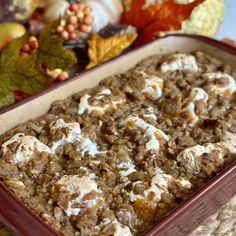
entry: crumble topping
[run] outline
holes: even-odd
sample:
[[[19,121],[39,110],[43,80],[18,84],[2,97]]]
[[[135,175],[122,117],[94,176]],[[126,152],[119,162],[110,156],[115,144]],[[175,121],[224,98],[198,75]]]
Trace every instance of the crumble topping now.
[[[105,228],[102,232],[101,235],[105,235],[122,236],[131,236],[133,235],[130,230],[128,226],[123,225],[116,220],[112,222],[106,227]]]

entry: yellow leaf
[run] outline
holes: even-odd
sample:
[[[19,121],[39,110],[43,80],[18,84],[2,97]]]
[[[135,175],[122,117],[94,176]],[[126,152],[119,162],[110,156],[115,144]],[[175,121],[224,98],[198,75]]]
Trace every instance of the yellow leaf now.
[[[87,65],[87,69],[91,68],[106,61],[119,55],[123,52],[123,50],[129,47],[134,41],[137,37],[136,33],[129,35],[115,35],[109,38],[105,39],[96,34],[93,34],[89,43],[88,54],[89,54],[90,62],[88,66]]]

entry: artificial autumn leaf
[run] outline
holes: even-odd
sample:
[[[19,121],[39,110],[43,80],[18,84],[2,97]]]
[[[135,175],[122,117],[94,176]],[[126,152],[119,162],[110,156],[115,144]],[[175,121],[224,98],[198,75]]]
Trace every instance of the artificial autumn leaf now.
[[[190,16],[194,8],[206,0],[196,0],[188,4],[181,4],[177,3],[173,0],[166,0],[162,3],[157,3],[145,8],[144,7],[146,0],[132,0],[131,7],[129,11],[123,13],[121,21],[122,24],[132,25],[138,29],[138,38],[135,44],[136,46],[144,44],[151,41],[156,37],[158,37],[161,32],[177,30],[181,29],[182,23],[183,21],[187,20]]]
[[[76,57],[71,51],[64,48],[63,45],[63,39],[52,34],[53,30],[58,24],[57,22],[52,22],[43,29],[39,38],[39,47],[37,51],[28,56],[24,57],[20,57],[20,50],[27,40],[29,36],[28,32],[24,36],[13,41],[3,50],[0,59],[0,109],[15,102],[14,92],[18,91],[27,94],[32,95],[38,92],[52,84],[52,80],[45,74],[45,68],[48,68],[52,70],[58,68],[64,69],[71,66],[77,62]]]
[[[50,23],[41,31],[39,39],[39,48],[35,56],[36,56],[36,60],[38,65],[41,66],[46,66],[49,70],[53,70],[57,68],[64,69],[65,69],[77,63],[77,59],[74,53],[70,50],[66,49],[63,45],[65,39],[56,35],[52,34],[53,30],[56,29],[60,22],[61,21],[57,20]]]
[[[19,55],[20,50],[22,46],[28,38],[28,33],[22,37],[17,39],[10,43],[8,47],[4,49],[1,55],[0,62],[0,108],[4,107],[13,103],[14,103],[14,96],[13,91],[21,91],[26,93],[33,94],[39,91],[50,84],[50,80],[44,76],[41,75],[40,72],[31,68],[32,63],[29,59],[29,57],[25,58],[21,58]]]
[[[89,45],[88,51],[90,62],[88,66],[87,65],[87,69],[91,68],[106,61],[119,55],[123,52],[123,50],[127,48],[133,43],[137,36],[136,32],[135,34],[125,35],[115,35],[109,38],[105,39],[96,34],[93,34],[90,40]]]

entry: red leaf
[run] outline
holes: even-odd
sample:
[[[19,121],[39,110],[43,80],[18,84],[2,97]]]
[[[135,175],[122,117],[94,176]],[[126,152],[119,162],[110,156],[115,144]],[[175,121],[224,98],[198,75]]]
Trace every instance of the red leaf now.
[[[194,2],[187,4],[179,4],[172,0],[167,0],[161,4],[156,3],[144,9],[145,0],[133,0],[132,2],[130,11],[123,13],[121,23],[134,26],[138,29],[139,36],[137,40],[136,45],[143,44],[149,42],[159,35],[160,32],[173,30],[177,30],[181,29],[182,22],[189,18],[194,8],[206,0],[195,0]]]

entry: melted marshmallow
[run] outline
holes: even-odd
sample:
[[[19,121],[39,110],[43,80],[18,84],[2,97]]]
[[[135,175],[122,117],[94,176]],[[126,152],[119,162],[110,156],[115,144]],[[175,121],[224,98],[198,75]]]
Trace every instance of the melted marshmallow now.
[[[76,151],[80,152],[83,156],[87,151],[89,155],[94,156],[98,154],[99,154],[98,148],[96,143],[94,143],[88,138],[84,138],[82,133],[81,131],[80,124],[76,122],[71,123],[67,123],[62,119],[60,119],[55,122],[51,122],[50,127],[51,133],[55,135],[58,130],[63,130],[63,135],[61,139],[54,142],[53,143],[51,148],[51,152],[54,153],[58,147],[65,145],[69,143],[79,142],[80,144],[77,146]]]
[[[154,150],[158,151],[160,147],[160,141],[169,141],[169,136],[165,134],[162,130],[158,129],[155,127],[147,123],[142,119],[138,117],[134,116],[130,116],[126,119],[125,124],[132,127],[135,126],[144,130],[145,130],[145,136],[147,136],[151,139],[146,143],[146,150]]]
[[[81,115],[86,111],[90,114],[91,112],[95,112],[99,114],[99,115],[103,115],[108,109],[116,109],[118,106],[119,105],[123,103],[123,100],[113,101],[112,102],[108,104],[103,104],[105,105],[101,106],[90,105],[89,100],[91,97],[90,95],[86,94],[80,98],[80,102],[78,110],[78,114]],[[98,95],[94,97],[98,100],[99,100],[112,93],[110,89],[103,89],[102,91],[97,94]]]
[[[54,135],[55,135],[58,130],[62,130],[63,128],[63,135],[61,139],[57,141],[53,142],[51,149],[52,153],[55,153],[56,149],[60,146],[62,146],[66,144],[75,142],[76,141],[81,141],[82,137],[81,138],[81,133],[80,124],[76,122],[70,123],[65,123],[63,119],[59,119],[56,121],[51,123],[50,126],[50,130],[53,136]]]
[[[224,163],[224,158],[227,153],[232,154],[236,154],[236,134],[228,132],[226,132],[221,142],[215,143],[210,143],[203,145],[205,146],[199,145],[197,145],[193,147],[187,148],[180,153],[177,157],[177,159],[187,170],[191,170],[193,172],[198,173],[200,170],[199,162],[202,157],[203,154],[208,154],[215,158],[216,159],[222,164]]]
[[[131,160],[127,162],[123,162],[119,163],[120,164],[116,167],[124,169],[122,168],[126,169],[124,170],[119,171],[120,175],[123,176],[127,176],[137,171],[136,168],[136,167]]]
[[[143,94],[147,97],[151,98],[151,99],[155,100],[159,99],[162,95],[163,86],[164,82],[163,79],[160,78],[156,76],[147,77],[147,74],[145,80],[145,87],[142,91]]]
[[[84,157],[84,155],[87,151],[89,155],[94,156],[100,153],[98,150],[97,144],[93,143],[89,138],[85,138],[81,144],[77,147],[76,151],[80,151]]]
[[[233,77],[225,73],[219,73],[221,72],[216,73],[212,72],[214,73],[207,73],[202,76],[210,82],[214,82],[210,84],[209,88],[214,94],[226,97],[229,96],[231,96],[236,90],[236,83]],[[227,81],[225,85],[217,84],[217,79],[220,83],[221,78],[222,79],[226,81]]]
[[[111,95],[112,93],[110,89],[104,89],[98,93],[98,96],[104,97],[104,95]]]
[[[197,145],[193,147],[187,148],[183,151],[177,156],[177,159],[181,164],[183,166],[188,170],[192,172],[197,173],[200,171],[199,161],[202,157],[203,154],[207,154],[211,155],[214,154],[213,156],[219,161],[223,164],[224,161],[225,151],[221,144],[219,143],[209,143],[204,146],[200,145]]]
[[[190,124],[194,125],[199,119],[195,112],[195,102],[202,100],[205,103],[207,103],[208,99],[208,95],[203,89],[199,88],[193,88],[188,99],[188,103],[187,104],[181,112],[181,113],[186,114],[187,114],[187,118]]]
[[[150,184],[150,187],[144,191],[142,195],[139,195],[135,194],[133,190],[130,192],[130,201],[133,202],[137,200],[138,199],[144,199],[142,200],[148,199],[149,203],[155,207],[157,203],[161,200],[161,194],[165,192],[165,193],[169,193],[168,188],[169,184],[172,182],[176,182],[186,189],[190,189],[192,184],[188,181],[184,179],[176,179],[171,176],[164,173],[161,169],[157,168],[156,169],[156,173],[153,177]],[[140,181],[136,181],[138,182],[133,183],[133,188],[134,190],[135,185],[139,183],[143,183]],[[150,194],[152,197],[151,201],[150,199]]]
[[[50,153],[50,148],[41,142],[36,138],[32,136],[26,135],[23,133],[17,133],[9,140],[2,145],[3,154],[4,154],[9,151],[11,152],[10,148],[7,146],[17,142],[18,144],[18,146],[15,153],[13,153],[13,164],[17,164],[22,162],[26,162],[30,160],[34,157],[35,153],[33,152],[36,150],[39,152],[45,152]]]
[[[152,107],[150,107],[147,109],[148,113],[149,114],[143,114],[143,117],[148,118],[150,118],[156,121],[157,121],[157,117],[154,113],[154,108]]]
[[[182,54],[173,54],[175,55],[171,55],[160,67],[160,69],[162,72],[166,72],[171,71],[171,72],[176,71],[180,71],[197,72],[198,70],[198,66],[194,56],[190,55]]]
[[[63,203],[63,205],[58,202],[59,206],[64,210],[69,217],[73,215],[78,215],[84,209],[92,208],[93,207],[98,204],[98,202],[102,200],[101,196],[101,192],[98,188],[96,182],[85,176],[81,177],[80,177],[76,175],[64,175],[66,176],[62,176],[60,180],[55,183],[53,189],[53,193],[56,193],[57,191],[62,192],[68,192],[68,195],[71,196],[76,194],[79,196],[73,197],[69,197],[66,206]],[[96,193],[94,198],[89,200],[84,199],[85,196],[91,192],[95,192]]]
[[[131,236],[133,235],[130,230],[129,227],[122,224],[116,220],[113,220],[112,222],[103,229],[102,234],[105,235],[122,236]]]

